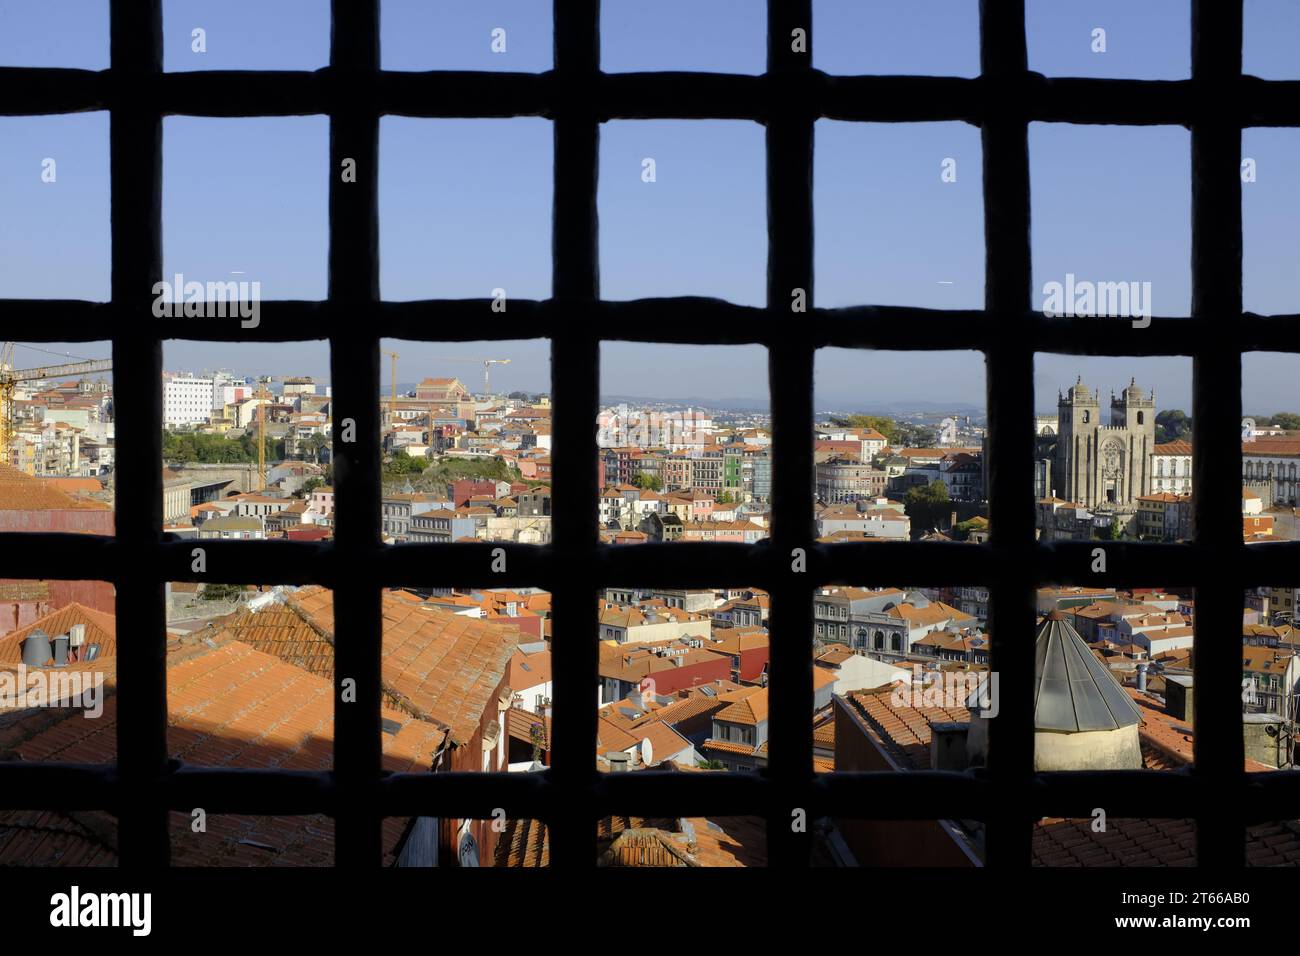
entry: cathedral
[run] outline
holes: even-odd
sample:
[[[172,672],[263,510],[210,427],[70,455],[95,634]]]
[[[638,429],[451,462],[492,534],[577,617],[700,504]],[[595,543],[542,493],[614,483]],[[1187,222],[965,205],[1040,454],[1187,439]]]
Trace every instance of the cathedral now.
[[[1091,508],[1136,509],[1138,497],[1151,493],[1150,461],[1155,444],[1155,391],[1145,395],[1133,380],[1119,398],[1111,394],[1109,423],[1102,421],[1100,401],[1080,379],[1062,396],[1058,391],[1058,431],[1052,474],[1055,496]]]

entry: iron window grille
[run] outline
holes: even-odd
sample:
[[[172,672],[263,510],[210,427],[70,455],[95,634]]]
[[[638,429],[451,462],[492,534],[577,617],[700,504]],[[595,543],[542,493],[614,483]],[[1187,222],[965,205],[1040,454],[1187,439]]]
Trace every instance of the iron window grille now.
[[[594,867],[597,818],[608,813],[761,815],[767,818],[769,866],[808,866],[812,836],[791,826],[792,811],[866,818],[974,818],[986,821],[986,863],[997,870],[1029,867],[1033,821],[1043,816],[1087,816],[1100,805],[1112,816],[1196,817],[1200,866],[1243,866],[1246,824],[1295,815],[1300,773],[1244,774],[1238,657],[1243,589],[1284,582],[1300,564],[1300,542],[1246,548],[1239,519],[1241,351],[1300,346],[1300,317],[1242,314],[1240,143],[1243,126],[1300,126],[1300,84],[1241,75],[1242,0],[1192,0],[1192,78],[1176,82],[1045,77],[1027,70],[1023,0],[982,0],[979,77],[827,76],[791,45],[792,30],[812,32],[811,0],[768,0],[768,70],[762,76],[661,72],[608,75],[599,72],[599,0],[554,0],[554,69],[542,74],[380,71],[377,0],[333,0],[331,65],[313,72],[162,72],[161,0],[111,0],[109,70],[0,68],[0,116],[110,111],[112,301],[0,300],[0,335],[9,340],[91,341],[111,332],[118,418],[117,536],[2,535],[0,577],[111,579],[120,621],[136,636],[118,647],[118,759],[114,767],[0,763],[0,808],[108,809],[118,814],[120,863],[138,868],[168,863],[168,810],[334,815],[337,867],[379,866],[382,815],[542,818],[550,827],[552,866]],[[380,541],[379,338],[433,341],[538,338],[552,342],[554,543],[384,547]],[[598,545],[594,468],[600,338],[768,347],[775,450],[772,538],[754,546],[678,543],[619,549]],[[160,358],[164,339],[268,342],[328,337],[335,407],[336,537],[332,543],[205,541],[209,574],[191,572],[191,546],[162,534]],[[936,346],[983,351],[987,362],[991,543],[985,548],[916,543],[816,545],[811,518],[813,356],[821,346],[926,350]],[[811,600],[817,585],[904,581],[983,585],[991,590],[991,659],[1003,686],[990,767],[980,772],[812,773]],[[384,774],[380,768],[380,595],[382,587],[433,581],[489,587],[493,547],[505,548],[510,579],[550,589],[562,636],[555,646],[554,766],[540,774]],[[264,302],[257,330],[224,319],[153,319],[150,288],[161,278],[161,118],[172,114],[223,117],[329,114],[329,286],[325,302]],[[597,589],[629,580],[656,585],[759,585],[772,593],[771,762],[763,775],[599,774],[595,768],[596,711],[580,706],[597,679]],[[962,311],[867,306],[790,315],[793,288],[812,294],[812,128],[818,117],[861,122],[965,121],[982,128],[986,261],[985,309]],[[357,703],[336,706],[334,771],[327,773],[188,768],[167,758],[164,582],[227,579],[237,569],[241,579],[334,588],[337,638],[335,680],[356,679]],[[548,117],[554,125],[553,291],[548,301],[509,301],[507,314],[491,314],[488,300],[379,301],[377,223],[379,117]],[[1192,317],[1154,319],[1146,330],[1100,320],[1043,318],[1031,306],[1028,122],[1188,126],[1192,152]],[[1183,545],[1107,543],[1108,572],[1090,574],[1092,543],[1036,544],[1032,493],[1034,352],[1192,356],[1196,541]],[[1147,582],[1153,572],[1197,588],[1195,767],[1181,772],[1034,773],[1031,688],[1036,587],[1049,583],[1128,584]],[[768,248],[767,309],[695,297],[611,303],[599,299],[596,195],[599,123],[609,119],[745,119],[766,125]],[[680,318],[661,334],[645,319],[671,313]],[[356,182],[340,182],[343,159],[356,159]],[[341,422],[356,422],[355,442],[342,442]],[[807,554],[806,572],[791,570],[795,548]]]

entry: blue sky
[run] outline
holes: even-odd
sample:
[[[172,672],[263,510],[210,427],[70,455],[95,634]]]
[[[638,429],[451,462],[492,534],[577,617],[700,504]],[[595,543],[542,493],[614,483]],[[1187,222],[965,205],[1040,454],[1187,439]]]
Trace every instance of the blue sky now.
[[[818,122],[815,181],[817,303],[826,306],[874,303],[950,308],[978,308],[984,295],[979,130],[961,123],[857,124]],[[520,298],[549,294],[552,129],[546,120],[415,120],[388,116],[381,125],[380,213],[381,285],[385,298],[480,297],[499,287]],[[763,130],[747,122],[612,122],[602,127],[600,189],[602,294],[608,299],[697,293],[762,305],[766,253]],[[207,280],[238,272],[261,282],[264,298],[321,298],[325,292],[328,123],[323,117],[220,120],[171,116],[165,123],[164,252],[166,270]],[[1072,271],[1080,279],[1151,281],[1157,314],[1186,314],[1190,298],[1188,133],[1180,128],[1074,127],[1037,123],[1031,130],[1035,289]],[[0,296],[107,298],[109,269],[108,122],[103,113],[0,120]],[[1187,0],[1027,0],[1030,67],[1048,74],[1176,79],[1189,75]],[[921,73],[972,76],[978,72],[977,0],[911,0],[905,3],[814,0],[814,65],[832,73]],[[551,0],[385,0],[382,18],[383,65],[389,69],[544,70],[552,66]],[[601,65],[608,71],[670,69],[757,73],[764,68],[764,0],[605,0]],[[166,69],[316,69],[328,62],[328,0],[165,0]],[[1300,207],[1300,132],[1248,129],[1242,151],[1257,162],[1258,180],[1243,187],[1246,308],[1266,313],[1300,311],[1293,264]],[[966,355],[939,352],[914,356],[824,356],[818,404],[921,398],[983,404],[983,374]],[[107,0],[0,0],[0,65],[107,67]],[[722,350],[682,363],[679,350],[606,350],[605,375],[629,394],[759,397],[768,380]],[[1270,78],[1300,78],[1300,4],[1283,0],[1247,0],[1245,69]],[[221,343],[175,343],[168,363],[191,368],[265,366],[273,353]],[[509,343],[518,356],[501,374],[501,385],[539,391],[549,386],[546,344]],[[1298,378],[1275,357],[1246,379],[1248,406],[1300,406],[1279,390]],[[434,373],[437,356],[480,356],[484,347],[405,344],[403,379]],[[1187,396],[1189,372],[1174,361],[1145,368],[1159,396]],[[1113,374],[1084,372],[1101,387],[1124,384],[1143,364],[1116,359]],[[297,350],[295,372],[327,375],[324,347]],[[206,53],[191,51],[195,28],[205,30]],[[505,53],[491,50],[495,28],[505,29]],[[46,158],[56,160],[54,183],[40,178]],[[956,181],[939,176],[945,159],[955,161]],[[1097,28],[1105,30],[1106,52],[1091,50]],[[655,182],[641,180],[646,158],[655,160]]]

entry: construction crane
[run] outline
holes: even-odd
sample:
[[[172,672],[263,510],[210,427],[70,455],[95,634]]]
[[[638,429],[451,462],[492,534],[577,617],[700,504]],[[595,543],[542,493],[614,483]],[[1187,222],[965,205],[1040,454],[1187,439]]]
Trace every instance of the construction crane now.
[[[95,360],[84,360],[73,363],[26,369],[14,369],[14,351],[16,342],[0,342],[0,457],[0,463],[9,464],[10,447],[15,435],[14,391],[19,382],[76,376],[112,370],[111,359]]]
[[[481,363],[484,368],[484,395],[490,395],[490,367],[495,364],[501,365],[510,364],[511,359],[490,359],[471,357],[439,357],[436,362],[465,362],[477,364]]]
[[[395,419],[398,412],[398,354],[385,349],[380,349],[383,355],[389,356],[393,373],[393,398],[389,398],[389,419]]]
[[[485,379],[484,378],[485,388],[485,396],[491,396],[490,383],[490,367],[494,364],[508,364],[512,361],[509,359],[483,359]]]
[[[254,397],[264,400],[257,406],[258,418],[258,462],[257,491],[265,491],[266,486],[265,436],[266,410],[269,402],[274,396],[265,386],[272,380],[272,376],[262,376],[258,378],[259,385]]]

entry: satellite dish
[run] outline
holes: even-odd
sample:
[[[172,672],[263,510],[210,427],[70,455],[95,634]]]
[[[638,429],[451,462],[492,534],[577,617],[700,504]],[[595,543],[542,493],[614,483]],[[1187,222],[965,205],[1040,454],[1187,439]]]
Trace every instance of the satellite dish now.
[[[479,855],[477,842],[472,833],[466,831],[461,834],[458,849],[458,857],[461,867],[479,867]]]
[[[643,738],[641,742],[641,753],[644,764],[648,766],[653,764],[654,757],[653,752],[653,747],[649,738]]]

